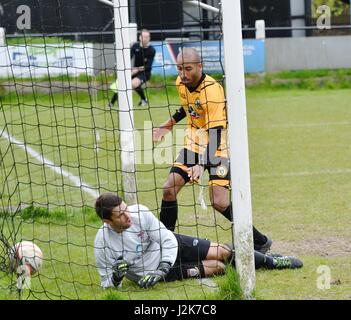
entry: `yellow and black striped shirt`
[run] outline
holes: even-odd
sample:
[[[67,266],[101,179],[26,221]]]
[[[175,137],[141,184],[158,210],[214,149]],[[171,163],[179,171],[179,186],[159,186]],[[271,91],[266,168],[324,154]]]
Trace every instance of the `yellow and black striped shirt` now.
[[[176,84],[180,99],[182,108],[184,109],[187,119],[187,132],[184,143],[186,148],[202,155],[209,142],[209,137],[208,130],[212,128],[222,127],[221,141],[216,156],[224,157],[228,157],[226,130],[227,126],[226,107],[225,97],[223,87],[214,79],[208,75],[204,75],[201,82],[194,90],[190,90],[187,86],[182,83],[180,77],[177,78]]]

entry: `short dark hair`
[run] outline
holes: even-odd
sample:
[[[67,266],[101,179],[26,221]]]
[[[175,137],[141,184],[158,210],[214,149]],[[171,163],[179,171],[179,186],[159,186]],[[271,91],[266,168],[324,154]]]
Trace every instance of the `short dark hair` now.
[[[149,30],[144,28],[140,30],[140,35],[142,35],[142,33],[149,33],[151,35]]]
[[[101,194],[97,199],[95,203],[95,210],[98,216],[102,219],[112,220],[111,219],[112,212],[115,207],[120,205],[123,201],[121,197],[120,197],[116,194],[108,192],[107,193]]]

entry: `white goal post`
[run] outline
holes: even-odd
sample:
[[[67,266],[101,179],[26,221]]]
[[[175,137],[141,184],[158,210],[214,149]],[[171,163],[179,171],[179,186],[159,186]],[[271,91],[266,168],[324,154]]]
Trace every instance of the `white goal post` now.
[[[236,267],[240,280],[240,284],[246,299],[252,299],[252,294],[255,287],[255,272],[253,238],[252,229],[252,214],[249,159],[247,121],[245,89],[244,66],[242,35],[241,6],[240,0],[221,0],[223,28],[224,53],[226,80],[227,111],[228,119],[228,135],[230,147],[230,164],[232,188],[231,197],[233,205],[233,219],[235,222],[233,230],[234,243],[236,254]],[[220,10],[196,0],[183,0],[186,4],[200,7],[205,10],[218,13]]]
[[[121,160],[124,196],[128,205],[137,204],[137,199],[136,172],[135,163],[134,123],[133,106],[133,101],[131,77],[130,41],[129,26],[129,11],[128,0],[113,0],[114,12],[114,23],[117,73],[118,85],[117,84],[118,94],[119,124],[120,134]]]
[[[242,35],[241,9],[240,0],[222,0],[222,16],[223,22],[225,66],[226,74],[226,88],[227,104],[228,126],[228,135],[230,147],[230,165],[231,175],[233,212],[234,228],[234,240],[236,255],[236,266],[240,279],[240,283],[246,299],[252,298],[252,294],[255,286],[255,272],[252,227],[252,211],[251,198],[250,175],[248,142],[247,119],[245,89],[244,66]]]

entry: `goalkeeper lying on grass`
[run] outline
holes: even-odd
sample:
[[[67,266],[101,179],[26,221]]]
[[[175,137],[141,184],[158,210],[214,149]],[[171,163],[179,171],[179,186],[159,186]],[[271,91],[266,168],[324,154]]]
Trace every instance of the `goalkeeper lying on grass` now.
[[[160,281],[173,281],[196,277],[202,278],[224,273],[226,263],[234,263],[234,252],[231,245],[223,245],[206,240],[175,233],[165,228],[163,224],[144,205],[133,205],[128,207],[120,197],[112,193],[104,193],[96,200],[95,207],[96,212],[105,224],[98,230],[94,245],[97,267],[101,277],[101,286],[105,288],[112,287],[121,287],[124,276],[135,282],[142,288],[150,288]],[[293,257],[283,256],[276,254],[266,255],[255,250],[255,268],[280,269],[299,268],[303,265],[301,261]]]

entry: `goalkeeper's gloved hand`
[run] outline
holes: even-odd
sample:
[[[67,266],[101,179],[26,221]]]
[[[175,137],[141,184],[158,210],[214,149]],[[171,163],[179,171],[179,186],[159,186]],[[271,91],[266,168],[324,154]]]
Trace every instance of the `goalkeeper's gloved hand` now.
[[[120,256],[112,268],[113,272],[112,277],[112,282],[115,287],[119,287],[121,283],[122,280],[126,274],[129,268],[129,267],[128,263],[124,260],[122,256]]]
[[[171,264],[168,262],[160,262],[158,269],[145,275],[138,281],[138,285],[142,288],[146,289],[151,287],[161,280],[165,280],[165,278],[171,267]]]

